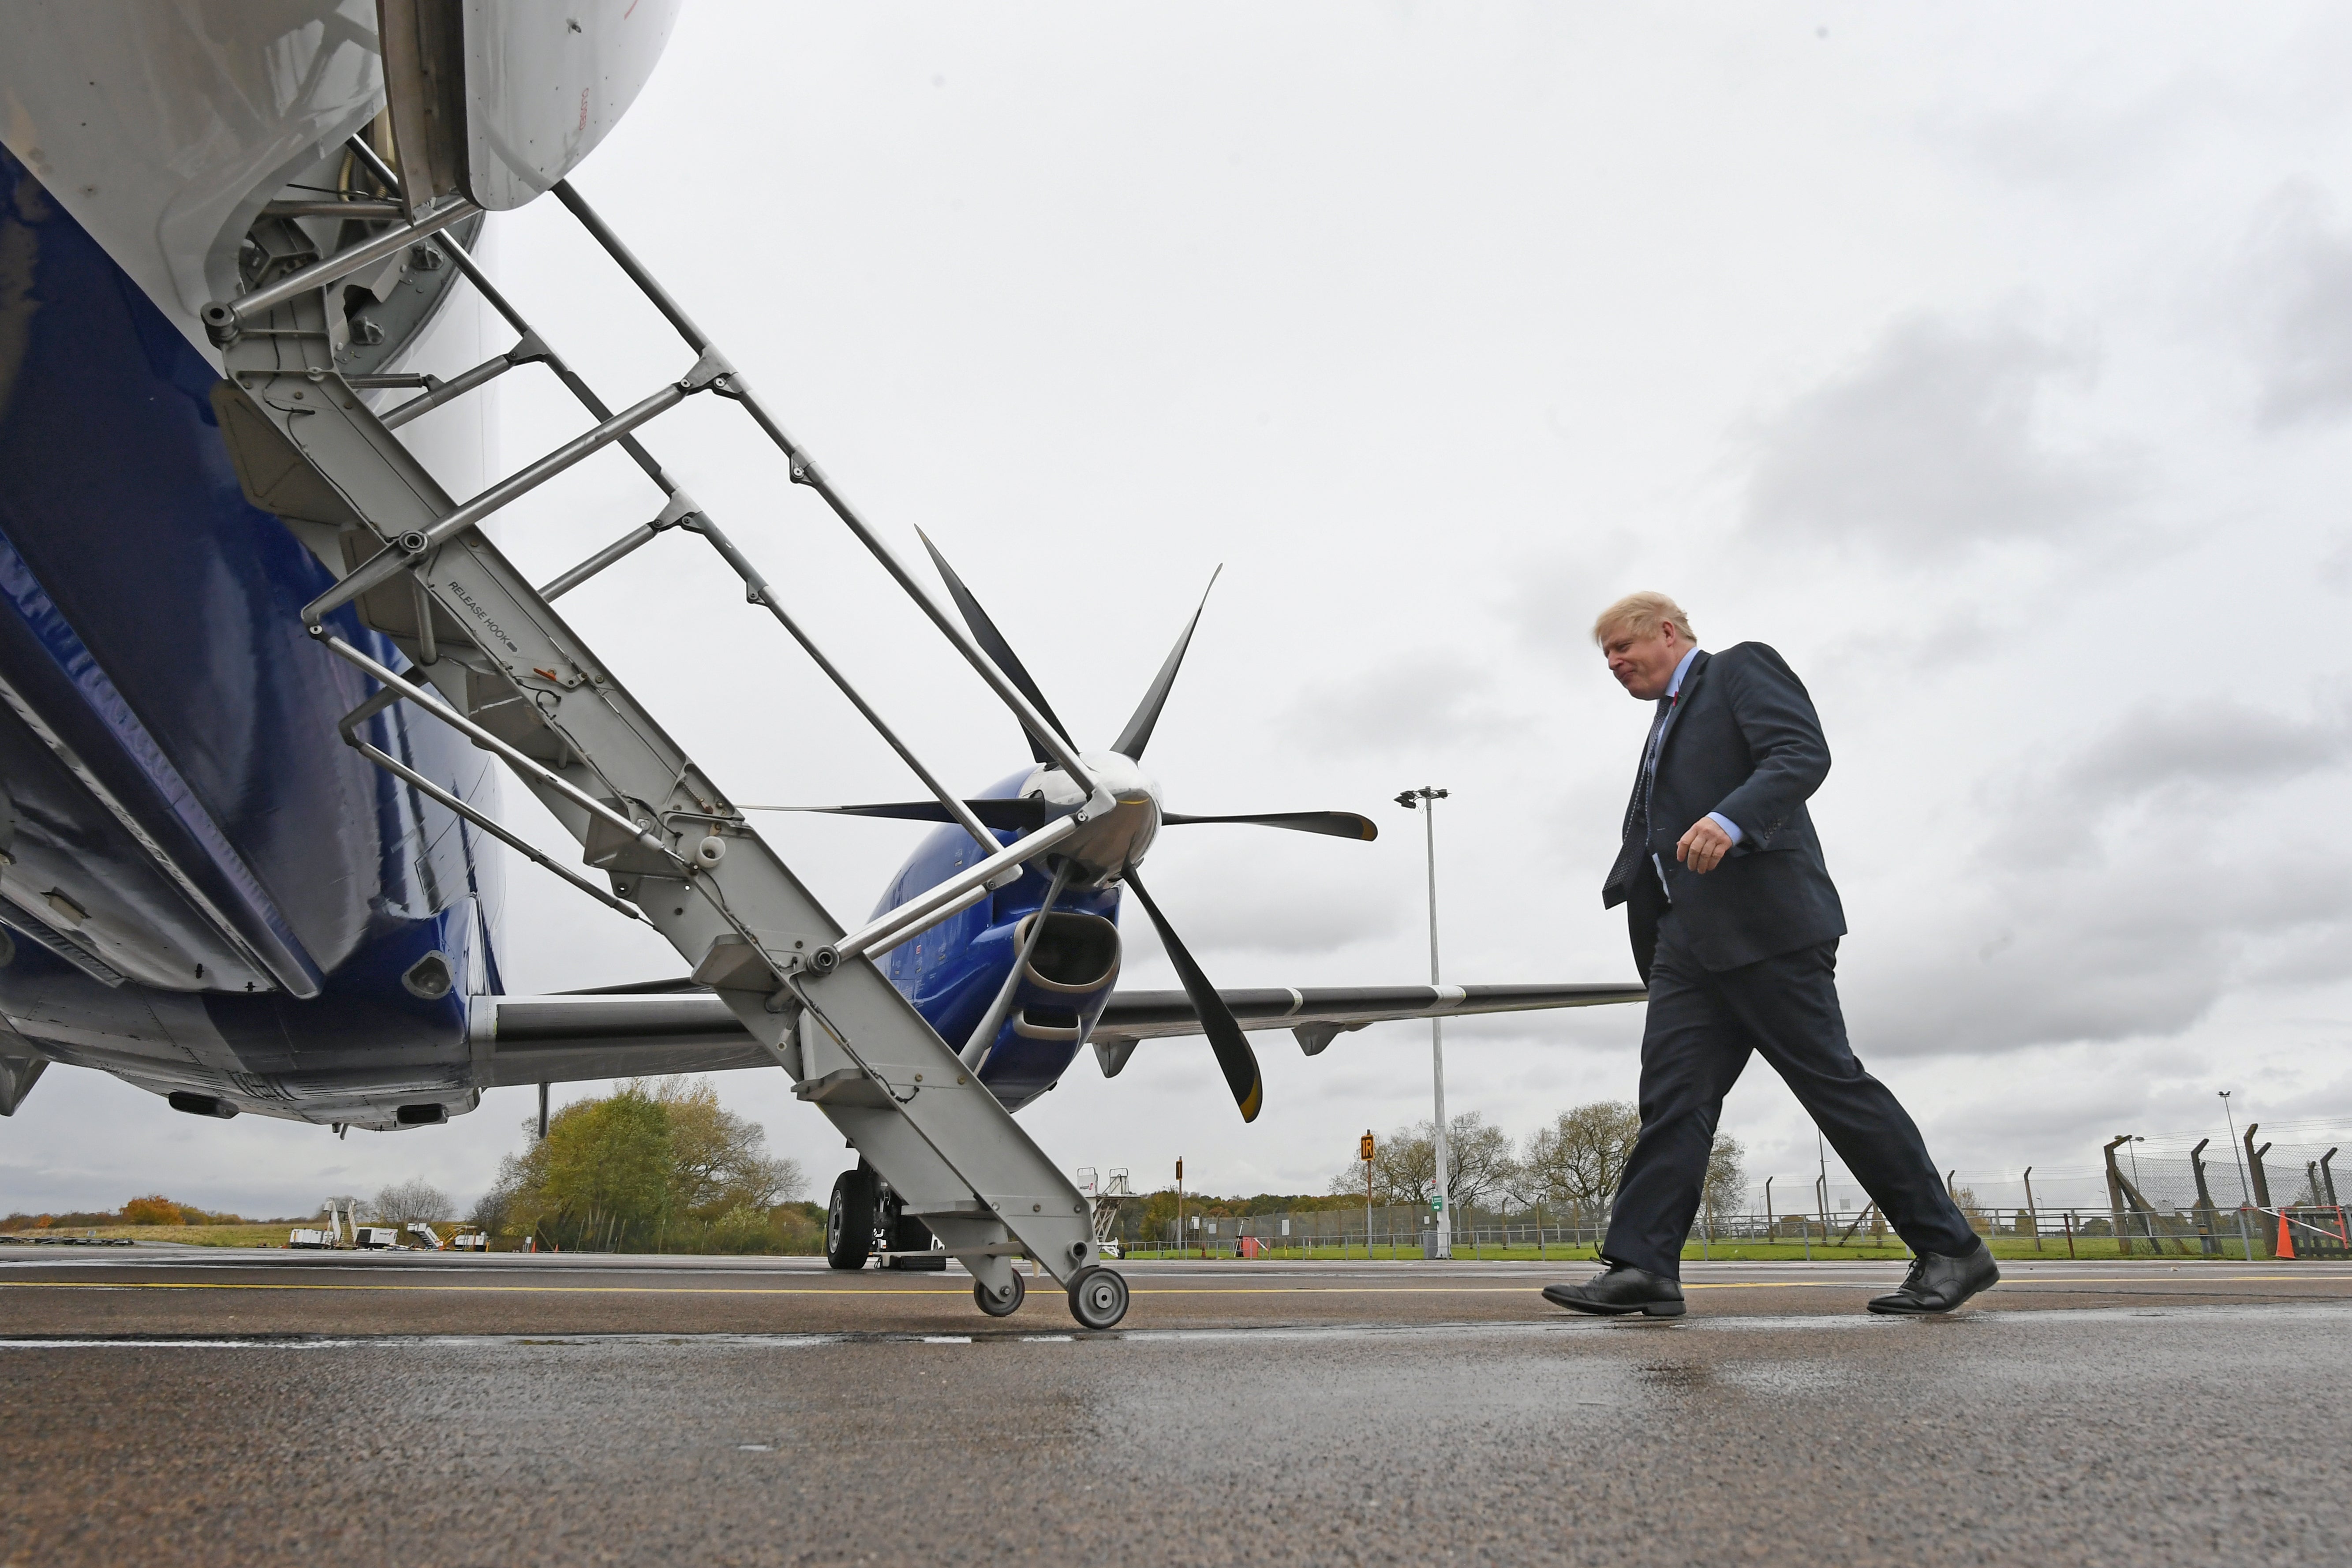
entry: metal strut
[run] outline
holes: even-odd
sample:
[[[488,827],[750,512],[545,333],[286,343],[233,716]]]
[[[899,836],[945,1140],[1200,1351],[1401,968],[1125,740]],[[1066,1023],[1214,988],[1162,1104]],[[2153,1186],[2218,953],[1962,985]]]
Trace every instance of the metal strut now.
[[[1103,799],[1005,845],[940,780],[787,609],[782,594],[650,453],[640,437],[645,425],[704,390],[740,403],[789,458],[795,481],[814,488],[1090,798],[1101,795],[1073,749],[910,575],[752,396],[742,378],[568,185],[557,195],[693,347],[692,369],[617,415],[562,360],[445,229],[472,209],[448,205],[211,308],[228,376],[213,396],[249,497],[285,516],[338,579],[304,611],[320,645],[375,688],[341,725],[344,739],[373,764],[609,906],[656,928],[793,1079],[797,1096],[820,1109],[996,1300],[1013,1289],[1009,1258],[1025,1255],[1075,1292],[1097,1259],[1086,1200],[870,960],[984,899],[1103,809]],[[698,535],[968,833],[981,853],[954,877],[846,933],[551,604],[667,531]],[[333,280],[427,236],[519,333],[515,349],[446,382],[387,374],[364,378],[373,387],[415,387],[418,395],[379,416],[345,378],[305,363],[302,343],[325,334]],[[544,363],[593,421],[581,436],[460,504],[446,494],[394,434],[398,426],[526,363]],[[625,450],[663,497],[656,517],[536,589],[478,524],[606,446]],[[451,785],[394,756],[361,731],[368,719],[402,700],[500,759],[579,841],[586,870],[564,865],[503,828]],[[398,181],[363,142],[352,150],[395,194]],[[405,673],[360,626],[396,645],[413,663]]]
[[[997,841],[958,795],[940,782],[792,616],[763,578],[706,511],[694,503],[635,436],[624,431],[614,438],[668,499],[659,517],[552,580],[541,594],[549,601],[572,589],[673,526],[683,524],[704,538],[745,584],[748,601],[766,607],[940,804],[987,855],[995,852]],[[544,362],[604,429],[619,423],[608,406],[539,334],[453,236],[444,234],[435,241],[522,339],[513,354],[530,350],[537,361]],[[351,150],[390,191],[400,189],[398,176],[362,138],[352,139]],[[716,352],[707,339],[694,342],[694,352],[707,360]],[[379,563],[382,574],[399,570],[400,562]],[[1096,812],[1107,807],[1108,801],[1088,803]],[[657,306],[668,299],[660,292]],[[711,388],[723,391],[726,381]]]

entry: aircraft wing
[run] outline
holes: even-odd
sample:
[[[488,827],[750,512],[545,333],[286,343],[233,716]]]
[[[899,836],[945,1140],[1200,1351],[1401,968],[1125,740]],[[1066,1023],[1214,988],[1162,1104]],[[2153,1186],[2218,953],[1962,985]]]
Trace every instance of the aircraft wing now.
[[[471,1000],[472,1033],[476,1051],[488,1058],[478,1081],[492,1087],[776,1067],[776,1058],[753,1040],[718,996],[685,979],[597,992],[543,996],[480,996]]]
[[[1457,1016],[1638,1002],[1646,999],[1646,988],[1636,983],[1563,984],[1235,989],[1218,992],[1245,1031],[1289,1028],[1307,1056],[1319,1054],[1339,1035],[1381,1021]],[[1106,1076],[1116,1076],[1140,1040],[1202,1033],[1198,1016],[1182,990],[1113,992],[1090,1037]]]
[[[677,979],[562,995],[476,997],[471,1010],[474,1047],[485,1059],[479,1081],[488,1087],[773,1067],[776,1059],[743,1031],[721,1000],[689,980]],[[1310,1057],[1323,1051],[1338,1035],[1382,1021],[1467,1016],[1637,1002],[1647,994],[1638,983],[1236,989],[1219,992],[1244,1030],[1289,1029]],[[1113,992],[1090,1037],[1107,1076],[1115,1076],[1141,1040],[1202,1033],[1200,1021],[1182,990]]]

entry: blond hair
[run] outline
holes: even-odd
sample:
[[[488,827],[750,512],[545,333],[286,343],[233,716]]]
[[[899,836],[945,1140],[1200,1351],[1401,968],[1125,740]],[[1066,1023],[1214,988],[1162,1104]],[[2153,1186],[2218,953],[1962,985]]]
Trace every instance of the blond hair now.
[[[1688,617],[1675,601],[1662,593],[1644,591],[1626,595],[1601,611],[1591,627],[1595,644],[1605,646],[1612,635],[1629,632],[1638,638],[1656,637],[1664,625],[1674,625],[1685,641],[1696,643]]]

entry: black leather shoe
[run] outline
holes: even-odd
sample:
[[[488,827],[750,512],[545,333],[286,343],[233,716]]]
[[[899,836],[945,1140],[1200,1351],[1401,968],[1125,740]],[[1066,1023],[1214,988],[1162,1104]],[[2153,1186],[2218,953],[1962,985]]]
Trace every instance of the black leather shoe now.
[[[1678,1282],[1648,1271],[1622,1265],[1607,1268],[1583,1285],[1557,1285],[1544,1288],[1543,1298],[1568,1310],[1601,1315],[1630,1315],[1638,1313],[1653,1317],[1677,1317],[1685,1314],[1685,1303]]]
[[[1869,1300],[1869,1311],[1890,1315],[1937,1315],[1950,1312],[1999,1280],[2000,1275],[1989,1248],[1980,1242],[1972,1253],[1959,1258],[1929,1254],[1916,1257],[1902,1286],[1893,1292]]]

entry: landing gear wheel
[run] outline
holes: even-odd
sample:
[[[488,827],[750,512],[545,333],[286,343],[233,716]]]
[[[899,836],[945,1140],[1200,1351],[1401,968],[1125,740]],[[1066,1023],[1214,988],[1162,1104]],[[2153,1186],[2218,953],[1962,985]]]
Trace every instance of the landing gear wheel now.
[[[1115,1327],[1122,1319],[1129,1306],[1129,1293],[1127,1282],[1118,1271],[1097,1266],[1083,1269],[1072,1279],[1067,1291],[1071,1313],[1080,1325],[1091,1331],[1105,1331]]]
[[[863,1166],[843,1173],[835,1181],[828,1205],[824,1249],[829,1266],[835,1270],[856,1270],[866,1266],[873,1248],[874,1214],[877,1196],[875,1176]]]
[[[1011,1275],[1011,1289],[1008,1294],[1000,1297],[992,1294],[984,1281],[976,1280],[973,1289],[974,1301],[982,1312],[992,1317],[1007,1317],[1021,1308],[1025,1296],[1025,1285],[1018,1271]]]

